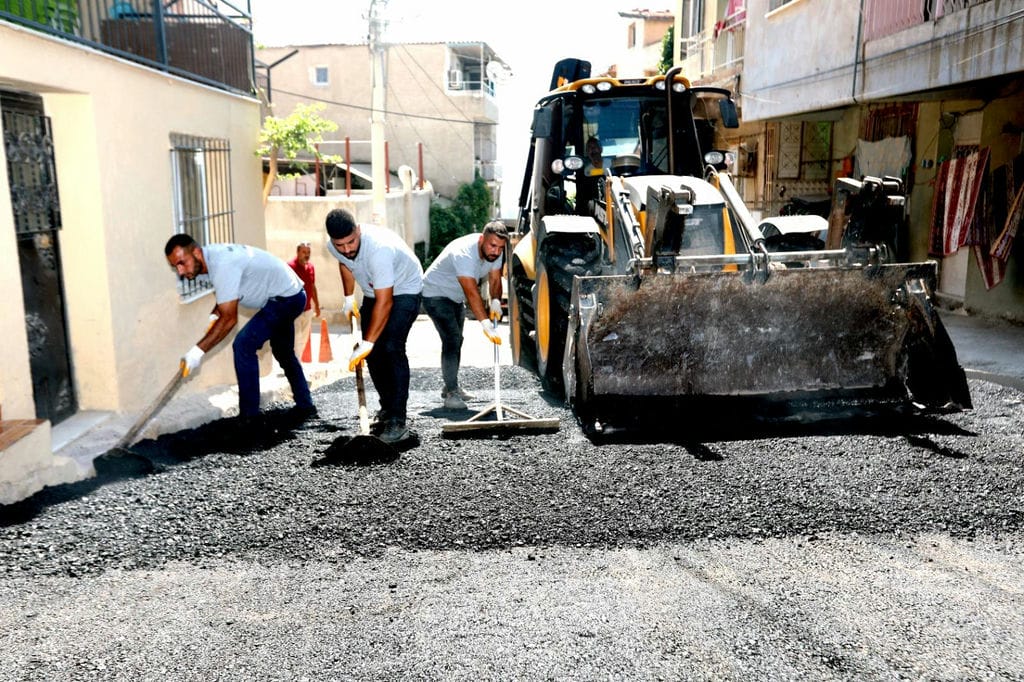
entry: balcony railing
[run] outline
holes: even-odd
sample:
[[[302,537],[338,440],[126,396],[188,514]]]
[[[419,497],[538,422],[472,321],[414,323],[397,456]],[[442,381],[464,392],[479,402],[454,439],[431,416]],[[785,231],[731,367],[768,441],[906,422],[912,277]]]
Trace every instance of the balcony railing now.
[[[448,75],[448,90],[461,91],[484,91],[487,95],[494,96],[495,92],[494,82],[490,80],[471,79],[461,74],[461,72],[450,72]]]
[[[0,0],[0,18],[86,45],[158,69],[223,89],[248,94],[254,91],[252,24],[248,0],[244,0],[244,9],[223,0],[141,0],[123,1],[101,0]]]
[[[868,41],[888,36],[924,22],[957,12],[989,0],[866,0],[864,7],[864,40]]]
[[[683,61],[684,75],[693,82],[710,80],[727,72],[731,73],[741,68],[744,56],[744,45],[746,18],[746,11],[742,9],[722,20],[713,30],[706,30],[683,39],[683,47],[685,54]]]

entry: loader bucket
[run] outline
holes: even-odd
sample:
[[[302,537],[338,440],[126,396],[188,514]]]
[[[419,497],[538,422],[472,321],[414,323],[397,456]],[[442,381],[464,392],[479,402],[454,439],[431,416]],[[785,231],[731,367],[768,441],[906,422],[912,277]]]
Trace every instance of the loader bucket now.
[[[952,345],[928,298],[936,280],[933,262],[869,267],[801,268],[774,270],[765,281],[754,281],[747,272],[725,272],[577,278],[574,290],[574,318],[570,326],[572,363],[569,374],[577,407],[596,399],[640,397],[702,398],[711,396],[754,397],[797,400],[859,396],[871,400],[912,401],[933,408],[971,407],[966,381]]]

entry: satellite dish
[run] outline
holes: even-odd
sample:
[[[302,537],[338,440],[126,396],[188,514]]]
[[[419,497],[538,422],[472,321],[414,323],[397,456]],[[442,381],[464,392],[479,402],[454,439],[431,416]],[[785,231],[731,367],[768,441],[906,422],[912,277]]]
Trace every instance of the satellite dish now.
[[[502,82],[508,78],[511,74],[510,70],[508,69],[507,65],[497,61],[491,61],[486,64],[485,72],[488,78],[493,81]]]

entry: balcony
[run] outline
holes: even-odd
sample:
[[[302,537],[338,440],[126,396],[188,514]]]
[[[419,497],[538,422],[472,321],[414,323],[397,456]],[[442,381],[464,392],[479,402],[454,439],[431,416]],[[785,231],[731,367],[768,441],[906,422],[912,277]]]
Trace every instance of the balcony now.
[[[989,0],[866,0],[864,7],[864,40],[869,41],[888,36],[928,21],[932,21],[942,17],[980,4]]]
[[[105,0],[0,0],[0,19],[79,43],[154,68],[225,90],[246,94],[254,92],[253,53],[250,11],[246,0],[244,10],[222,0],[134,0],[130,2]]]
[[[728,80],[741,71],[743,63],[746,14],[745,9],[740,9],[717,23],[713,30],[706,30],[692,36],[683,38],[683,50],[685,55],[682,61],[684,75],[694,84],[711,84]]]

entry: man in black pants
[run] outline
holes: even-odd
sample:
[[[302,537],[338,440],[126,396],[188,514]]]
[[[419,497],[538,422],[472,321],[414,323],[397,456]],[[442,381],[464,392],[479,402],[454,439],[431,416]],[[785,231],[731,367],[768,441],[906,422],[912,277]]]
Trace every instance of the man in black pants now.
[[[419,313],[422,287],[422,266],[408,245],[395,233],[383,227],[369,224],[357,224],[352,214],[344,209],[334,209],[326,217],[326,227],[329,237],[328,250],[338,261],[345,299],[343,314],[358,316],[362,322],[362,340],[349,358],[349,370],[354,371],[357,365],[365,359],[374,385],[380,397],[380,410],[377,421],[381,441],[393,443],[406,439],[409,435],[406,419],[410,374],[406,343],[412,325]],[[363,301],[359,309],[355,307],[355,284],[363,290]]]
[[[449,243],[432,263],[423,277],[423,306],[438,332],[442,342],[441,366],[444,385],[441,396],[446,409],[465,409],[467,400],[473,399],[459,385],[458,381],[466,306],[480,324],[483,333],[492,343],[500,344],[500,339],[487,318],[500,319],[502,314],[500,299],[503,255],[508,238],[507,230],[501,221],[491,221],[486,224],[481,232],[462,236]],[[487,279],[490,304],[486,307],[480,293],[480,282]]]

